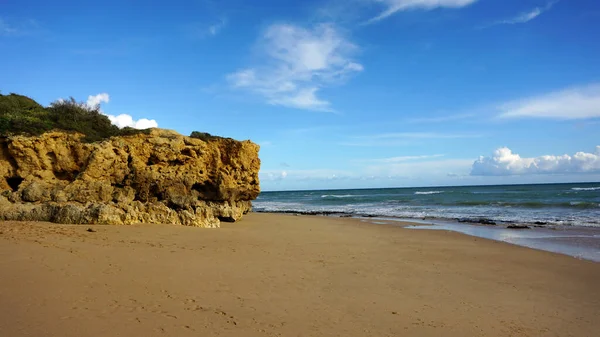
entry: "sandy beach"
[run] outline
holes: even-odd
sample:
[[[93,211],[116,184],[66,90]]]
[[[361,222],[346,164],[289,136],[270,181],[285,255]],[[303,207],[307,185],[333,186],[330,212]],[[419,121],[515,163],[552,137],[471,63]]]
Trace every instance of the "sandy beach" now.
[[[388,224],[373,224],[356,219],[253,213],[238,223],[224,224],[219,230],[167,225],[102,226],[70,226],[42,223],[0,222],[0,336],[393,336],[596,336],[600,328],[600,263],[444,231],[411,230]]]

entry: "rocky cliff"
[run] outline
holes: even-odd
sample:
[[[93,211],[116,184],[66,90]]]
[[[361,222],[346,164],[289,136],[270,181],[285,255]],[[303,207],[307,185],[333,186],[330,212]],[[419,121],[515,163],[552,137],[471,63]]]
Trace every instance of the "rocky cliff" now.
[[[251,142],[220,138],[204,140],[182,136],[174,131],[154,129],[147,134],[115,137],[96,143],[85,143],[81,141],[84,136],[78,133],[48,132],[38,136],[14,136],[0,138],[0,220],[15,220],[46,221],[69,224],[97,223],[104,224],[162,223],[207,227],[218,227],[221,221],[236,221],[251,209],[251,202],[259,193],[258,173],[260,165],[257,145]]]

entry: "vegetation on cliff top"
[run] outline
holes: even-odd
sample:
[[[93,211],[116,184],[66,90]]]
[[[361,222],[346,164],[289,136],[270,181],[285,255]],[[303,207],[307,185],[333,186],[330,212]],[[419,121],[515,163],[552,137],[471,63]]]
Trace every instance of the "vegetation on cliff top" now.
[[[125,135],[144,131],[128,128],[120,129],[111,123],[107,116],[100,113],[99,106],[91,107],[72,98],[68,100],[59,100],[52,103],[48,107],[44,107],[30,98],[22,95],[14,94],[0,95],[0,135],[4,136],[13,135],[38,135],[51,130],[58,130],[79,132],[85,135],[85,140],[92,142],[119,135]]]
[[[141,133],[147,133],[150,129],[140,130],[127,127],[121,129],[111,123],[108,117],[102,114],[99,106],[90,106],[82,102],[78,102],[73,98],[66,100],[59,100],[52,103],[48,107],[44,107],[29,97],[12,93],[8,95],[0,95],[0,136],[21,135],[39,135],[47,131],[56,130],[79,132],[85,135],[84,140],[90,142],[99,141],[114,136],[123,136]],[[189,136],[207,141],[220,137],[201,132],[195,131]]]
[[[228,137],[224,137],[212,135],[210,133],[195,131],[193,131],[190,135],[189,137],[203,140],[204,141],[208,141],[218,139],[226,139],[233,140],[233,139]]]

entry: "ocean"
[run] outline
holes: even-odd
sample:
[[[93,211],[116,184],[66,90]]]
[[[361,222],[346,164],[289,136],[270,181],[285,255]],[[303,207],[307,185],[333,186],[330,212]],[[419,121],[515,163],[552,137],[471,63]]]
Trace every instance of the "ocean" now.
[[[409,188],[357,189],[268,192],[262,192],[253,203],[253,210],[257,212],[270,212],[362,217],[377,217],[395,219],[422,220],[435,220],[470,223],[499,224],[518,224],[538,226],[559,226],[600,227],[600,183],[573,183],[571,184],[553,184],[477,186]]]

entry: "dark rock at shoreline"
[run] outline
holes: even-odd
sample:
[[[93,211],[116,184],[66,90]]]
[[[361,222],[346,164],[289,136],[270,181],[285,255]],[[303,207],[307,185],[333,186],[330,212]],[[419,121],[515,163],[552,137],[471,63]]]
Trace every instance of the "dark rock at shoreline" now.
[[[349,214],[343,212],[329,211],[301,211],[301,212],[293,210],[286,210],[270,211],[255,209],[254,212],[260,213],[264,213],[287,214],[292,214],[297,216],[302,215],[306,215],[327,216],[350,217],[355,216],[355,215]],[[363,216],[361,215],[356,215],[357,216]]]
[[[477,219],[469,218],[457,218],[456,221],[460,223],[472,223],[477,224],[492,225],[496,225],[496,222],[492,220],[484,218]]]
[[[508,229],[530,229],[531,227],[526,225],[522,225],[515,224],[507,226]]]

